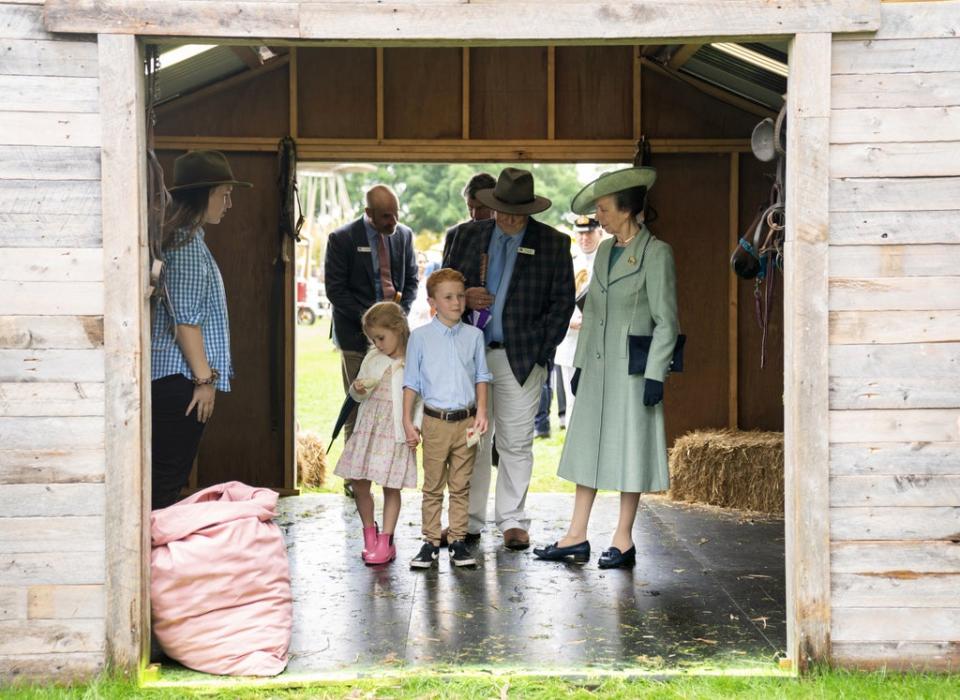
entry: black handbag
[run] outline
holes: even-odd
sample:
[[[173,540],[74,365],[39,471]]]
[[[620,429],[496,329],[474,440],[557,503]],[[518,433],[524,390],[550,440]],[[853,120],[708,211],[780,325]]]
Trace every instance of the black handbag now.
[[[653,335],[628,335],[628,371],[629,375],[644,374],[651,344],[653,339]],[[679,334],[677,337],[668,371],[673,372],[683,372],[683,355],[686,339],[686,334]],[[646,249],[653,238],[652,234],[644,247],[641,257],[640,266],[642,267],[645,257]]]

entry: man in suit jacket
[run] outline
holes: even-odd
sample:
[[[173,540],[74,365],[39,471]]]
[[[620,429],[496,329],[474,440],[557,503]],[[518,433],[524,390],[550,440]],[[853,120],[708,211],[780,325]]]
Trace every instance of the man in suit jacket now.
[[[488,207],[475,198],[478,190],[494,188],[497,181],[489,173],[481,172],[473,175],[464,187],[461,193],[467,207],[470,221],[478,221],[493,218],[493,211]],[[461,224],[457,224],[446,229],[443,250],[443,258],[447,257],[455,234]]]
[[[464,319],[483,327],[487,349],[487,364],[494,377],[488,399],[488,415],[492,429],[480,444],[471,481],[468,539],[476,540],[485,522],[491,471],[491,443],[494,433],[500,457],[496,490],[495,519],[509,549],[524,549],[529,546],[529,519],[525,511],[525,500],[533,467],[533,424],[548,364],[565,335],[575,304],[570,238],[529,216],[548,209],[552,202],[534,194],[533,174],[525,170],[506,168],[500,174],[494,188],[476,191],[476,200],[494,210],[494,219],[462,223],[455,232],[443,265],[459,270],[467,278],[467,312]]]
[[[368,346],[361,324],[362,315],[375,303],[383,300],[398,302],[407,313],[417,293],[417,266],[411,229],[398,223],[399,202],[395,193],[386,185],[374,185],[366,194],[364,216],[333,231],[328,238],[325,259],[325,278],[326,294],[331,303],[333,314],[333,333],[341,351],[343,383],[345,394],[356,377]],[[344,424],[347,439],[352,433],[355,414]]]

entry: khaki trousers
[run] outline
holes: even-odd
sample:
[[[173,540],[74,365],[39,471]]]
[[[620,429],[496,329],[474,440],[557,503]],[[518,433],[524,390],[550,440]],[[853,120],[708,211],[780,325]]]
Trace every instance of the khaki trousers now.
[[[423,441],[422,454],[424,476],[422,490],[422,531],[424,538],[435,546],[439,545],[441,534],[441,517],[445,486],[449,493],[449,520],[448,542],[464,539],[467,531],[470,485],[476,448],[466,446],[466,430],[473,425],[474,418],[470,417],[460,421],[445,421],[424,415],[421,431]]]
[[[365,354],[364,352],[341,350],[341,365],[342,379],[345,396],[348,394],[350,386],[356,379]],[[357,412],[355,408],[344,425],[344,441],[348,440],[352,434],[354,428]]]

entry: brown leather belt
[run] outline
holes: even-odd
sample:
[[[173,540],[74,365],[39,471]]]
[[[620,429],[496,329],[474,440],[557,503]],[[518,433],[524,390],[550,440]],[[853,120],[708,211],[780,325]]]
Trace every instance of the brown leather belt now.
[[[449,410],[438,410],[425,405],[424,408],[424,414],[433,418],[445,421],[452,422],[460,421],[476,415],[477,411],[475,406],[467,409]]]

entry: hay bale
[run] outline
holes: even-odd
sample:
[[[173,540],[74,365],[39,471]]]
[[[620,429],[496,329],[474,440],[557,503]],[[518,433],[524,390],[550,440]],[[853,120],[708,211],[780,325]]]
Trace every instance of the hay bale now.
[[[307,431],[299,431],[297,437],[297,462],[298,472],[301,484],[313,487],[322,487],[326,478],[326,455],[325,446],[317,434]]]
[[[784,507],[784,481],[783,432],[716,430],[690,432],[677,439],[670,453],[669,462],[671,487],[668,495],[674,500],[700,503],[781,515]]]

